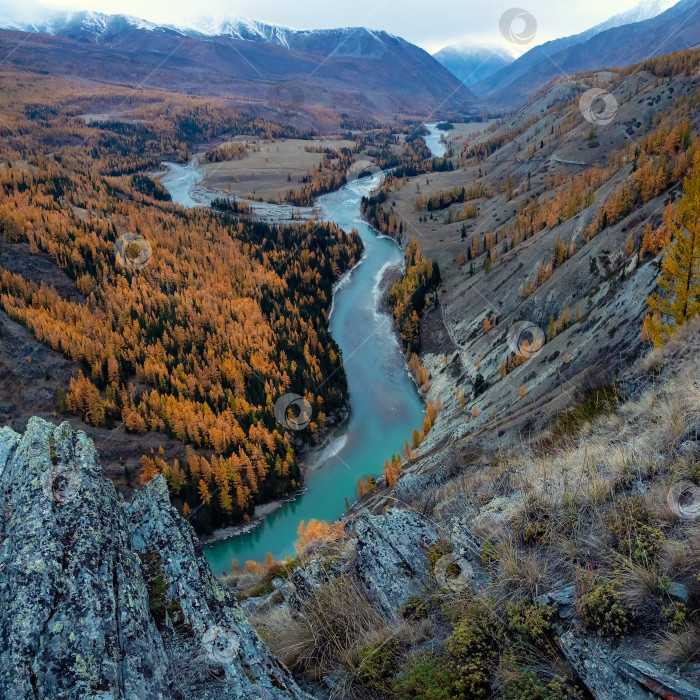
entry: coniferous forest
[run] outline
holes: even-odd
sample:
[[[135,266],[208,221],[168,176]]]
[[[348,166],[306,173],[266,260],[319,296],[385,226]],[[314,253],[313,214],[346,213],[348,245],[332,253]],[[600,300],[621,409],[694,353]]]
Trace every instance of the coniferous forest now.
[[[54,289],[0,268],[0,304],[10,317],[26,326],[39,340],[73,360],[80,371],[60,393],[57,409],[109,430],[123,423],[129,432],[162,432],[184,443],[183,459],[169,464],[158,454],[143,455],[141,481],[164,472],[174,499],[200,530],[241,522],[252,512],[255,503],[290,494],[302,483],[294,434],[282,428],[272,412],[277,397],[289,392],[304,396],[314,410],[307,439],[314,439],[332,415],[347,404],[347,387],[339,351],[327,329],[333,282],[359,259],[362,244],[356,234],[314,223],[274,227],[205,208],[186,210],[172,202],[153,174],[165,156],[185,162],[196,144],[228,134],[250,133],[266,137],[303,136],[292,129],[238,114],[219,104],[154,91],[86,88],[81,92],[61,81],[5,69],[1,76],[0,232],[5,244],[28,243],[32,252],[47,254],[76,284],[82,299],[65,299]],[[87,121],[85,113],[115,113],[109,119]]]

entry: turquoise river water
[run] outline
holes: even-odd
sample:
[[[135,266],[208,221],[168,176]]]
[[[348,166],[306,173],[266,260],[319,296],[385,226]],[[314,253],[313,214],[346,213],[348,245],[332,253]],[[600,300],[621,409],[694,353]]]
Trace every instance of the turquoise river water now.
[[[306,491],[294,501],[286,503],[262,519],[258,526],[242,534],[205,545],[204,551],[215,575],[228,572],[234,559],[242,564],[247,560],[264,561],[269,552],[276,561],[294,555],[294,543],[300,521],[319,520],[334,521],[344,513],[346,497],[352,503],[356,498],[356,479],[369,474],[380,475],[385,459],[401,449],[413,430],[421,425],[424,413],[423,403],[408,373],[403,351],[393,331],[389,316],[379,310],[381,279],[388,269],[402,265],[402,253],[394,241],[380,236],[360,218],[360,199],[379,183],[379,175],[348,185],[336,192],[319,197],[318,206],[323,220],[333,221],[345,230],[357,229],[364,243],[365,251],[362,261],[342,279],[335,292],[329,328],[341,350],[348,381],[351,411],[349,419],[339,428],[325,447],[307,457]],[[177,180],[171,184],[167,175],[162,179],[176,201],[191,207],[190,188],[199,179],[196,172],[187,166],[181,166],[171,174]],[[437,130],[430,124],[431,136],[425,139],[435,154],[441,155],[443,150]]]

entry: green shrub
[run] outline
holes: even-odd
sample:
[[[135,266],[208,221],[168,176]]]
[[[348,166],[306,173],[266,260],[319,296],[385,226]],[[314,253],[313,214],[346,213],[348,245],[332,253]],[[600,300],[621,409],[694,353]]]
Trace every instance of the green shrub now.
[[[490,567],[498,561],[498,548],[496,542],[491,538],[487,538],[480,548],[480,560],[483,566]]]
[[[551,641],[554,633],[553,621],[556,613],[554,606],[536,606],[527,601],[522,601],[509,607],[508,612],[508,630],[514,634],[526,645],[553,650]]]
[[[440,659],[433,657],[425,657],[416,660],[406,668],[405,676],[394,683],[394,697],[398,700],[452,700],[460,696],[456,695],[453,686],[453,678],[449,671],[445,668]]]
[[[422,619],[428,616],[437,607],[432,599],[423,598],[419,596],[411,596],[400,609],[403,618],[408,619]]]
[[[569,699],[573,700],[582,697],[579,692],[567,684],[564,678],[556,677],[545,686],[532,670],[524,670],[518,678],[507,680],[503,686],[502,700],[560,700]]]
[[[622,601],[621,595],[615,582],[600,581],[591,591],[580,597],[577,603],[577,607],[580,620],[585,627],[601,636],[612,638],[618,638],[624,636],[632,626],[632,617],[631,606],[625,606]]]
[[[664,534],[658,526],[655,515],[650,511],[641,496],[628,499],[622,499],[616,503],[614,512],[607,520],[608,529],[615,538],[615,546],[617,550],[644,565],[648,565],[653,561],[660,550],[665,538]]]
[[[398,660],[401,654],[401,648],[395,637],[361,647],[358,651],[358,659],[357,678],[367,688],[378,693],[385,694],[391,692],[392,684],[392,678],[395,672]]]
[[[700,462],[694,462],[691,466],[691,476],[693,480],[696,484],[700,484]]]
[[[482,603],[474,602],[456,626],[446,642],[446,650],[449,661],[448,667],[454,678],[454,686],[457,693],[454,697],[461,698],[481,698],[489,695],[493,670],[499,659],[499,640],[503,640],[503,630]]]
[[[673,601],[667,606],[662,606],[662,613],[667,620],[670,630],[678,633],[685,625],[688,613],[688,608],[683,602]]]
[[[454,544],[447,540],[440,540],[428,550],[428,559],[431,573],[434,573],[435,567],[438,561],[444,556],[450,554],[454,551]]]
[[[156,623],[159,627],[165,624],[166,614],[175,626],[181,625],[185,621],[179,598],[168,598],[169,583],[163,571],[161,558],[157,550],[153,547],[148,547],[145,552],[139,555],[142,563],[142,568],[146,582],[149,601],[149,610]]]

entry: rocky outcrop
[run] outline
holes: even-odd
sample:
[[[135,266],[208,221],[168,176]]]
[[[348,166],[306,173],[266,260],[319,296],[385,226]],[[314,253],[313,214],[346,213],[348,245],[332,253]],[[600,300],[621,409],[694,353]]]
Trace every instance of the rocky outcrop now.
[[[371,515],[368,511],[360,511],[351,527],[357,538],[354,571],[356,577],[365,587],[376,606],[389,619],[396,615],[400,608],[413,596],[423,596],[430,587],[449,585],[469,585],[477,591],[484,586],[485,578],[473,554],[479,550],[472,535],[459,522],[452,522],[450,528],[440,532],[429,519],[407,510],[392,508],[380,516]],[[442,558],[444,567],[440,567],[440,559],[432,572],[429,559],[429,549],[442,540],[451,542],[455,550]],[[463,574],[456,580],[441,580],[440,571],[455,563]]]
[[[355,568],[356,575],[366,588],[372,600],[387,618],[393,617],[411,596],[423,595],[431,580],[427,550],[438,542],[439,535],[429,522],[408,511],[399,509],[388,509],[383,516],[374,516],[365,511],[358,515],[353,528],[357,538]]]
[[[666,700],[700,700],[700,690],[666,670],[640,660],[631,660],[627,661],[621,660],[618,665],[621,672],[626,676]]]
[[[666,700],[700,700],[700,690],[666,669],[661,668],[639,659],[623,659],[599,638],[583,631],[576,626],[558,637],[558,643],[562,651],[591,693],[598,700],[634,700],[660,696]]]
[[[42,698],[91,698],[141,700],[176,698],[266,698],[277,700],[307,698],[249,625],[233,594],[212,576],[192,529],[170,505],[165,480],[157,476],[127,505],[117,494],[111,482],[104,477],[92,441],[65,423],[58,427],[34,417],[22,437],[6,427],[0,433],[0,697],[20,700]]]
[[[641,700],[650,697],[637,683],[631,680],[617,669],[617,657],[599,638],[570,629],[559,638],[559,644],[565,656],[593,695],[598,700]]]

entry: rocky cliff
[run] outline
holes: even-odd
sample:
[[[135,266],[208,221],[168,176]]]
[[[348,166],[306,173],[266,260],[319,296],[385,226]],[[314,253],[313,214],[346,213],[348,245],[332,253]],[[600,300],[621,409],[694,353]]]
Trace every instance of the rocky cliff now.
[[[308,697],[270,653],[250,624],[230,591],[213,578],[190,525],[170,505],[165,481],[160,476],[151,481],[129,504],[118,496],[112,483],[104,477],[92,442],[81,432],[33,418],[22,436],[5,426],[0,435],[0,698],[91,698],[141,700],[172,698],[235,698],[302,699]]]

